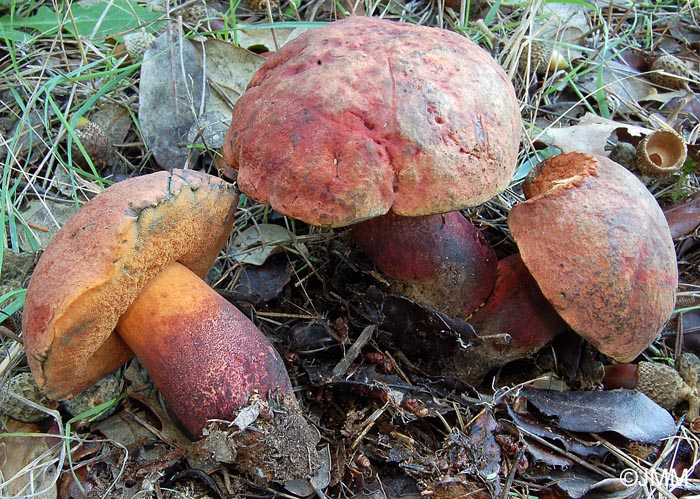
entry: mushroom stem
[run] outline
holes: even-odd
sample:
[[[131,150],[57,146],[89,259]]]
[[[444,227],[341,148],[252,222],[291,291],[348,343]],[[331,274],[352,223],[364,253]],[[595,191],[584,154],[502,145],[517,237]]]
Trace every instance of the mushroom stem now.
[[[149,282],[121,317],[116,329],[120,336],[142,362],[172,412],[192,436],[198,437],[211,419],[229,419],[246,404],[250,396],[256,391],[265,396],[272,392],[291,393],[291,385],[282,360],[274,348],[257,327],[234,306],[219,295],[187,267],[176,262],[171,264]]]
[[[352,232],[360,247],[366,252],[377,268],[393,280],[392,291],[454,317],[464,317],[474,311],[488,298],[495,284],[497,259],[494,252],[479,230],[459,212],[415,217],[404,217],[391,213],[362,222],[353,226]]]
[[[479,383],[488,371],[512,361],[534,354],[555,337],[566,325],[541,292],[535,280],[525,266],[518,253],[499,260],[495,288],[483,307],[476,312],[469,320],[481,342],[465,349],[460,349],[449,360],[442,359],[443,374],[454,376],[468,383]]]

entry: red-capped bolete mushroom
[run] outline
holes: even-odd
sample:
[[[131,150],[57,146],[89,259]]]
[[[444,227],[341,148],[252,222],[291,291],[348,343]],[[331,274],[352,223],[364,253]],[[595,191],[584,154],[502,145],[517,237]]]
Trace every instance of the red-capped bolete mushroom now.
[[[538,165],[525,180],[523,187],[527,200],[513,207],[508,218],[509,228],[519,248],[521,257],[544,295],[571,328],[589,341],[601,352],[620,362],[629,362],[642,352],[656,337],[673,310],[678,277],[675,251],[668,226],[659,205],[643,184],[628,170],[607,158],[577,153],[568,153],[551,158]]]
[[[212,418],[229,418],[246,403],[253,393],[291,395],[291,385],[283,363],[275,349],[251,321],[202,281],[229,235],[238,198],[232,185],[200,172],[175,170],[136,177],[113,185],[85,204],[59,231],[44,252],[29,282],[23,317],[23,336],[29,365],[40,389],[52,399],[66,399],[75,396],[137,354],[176,417],[193,437],[197,437]],[[291,408],[297,408],[294,396],[285,397]]]
[[[257,201],[269,203],[276,211],[317,226],[336,227],[354,224],[353,235],[382,272],[399,282],[400,292],[449,315],[467,315],[483,302],[494,286],[496,257],[475,228],[459,214],[440,215],[483,203],[506,188],[515,167],[522,123],[517,100],[508,76],[489,55],[466,38],[449,31],[366,17],[352,17],[307,31],[267,59],[234,107],[232,124],[224,146],[225,161],[237,172],[241,190]]]

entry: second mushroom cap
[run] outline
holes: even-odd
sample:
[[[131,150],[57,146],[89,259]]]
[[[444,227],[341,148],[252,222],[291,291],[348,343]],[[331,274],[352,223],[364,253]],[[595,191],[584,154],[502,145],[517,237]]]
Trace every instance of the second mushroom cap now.
[[[678,277],[675,251],[669,229],[659,205],[643,184],[628,170],[607,158],[577,153],[567,153],[548,159],[531,172],[524,185],[527,201],[517,205],[510,212],[507,223],[518,246],[523,260],[547,298],[572,328],[587,339],[601,352],[620,362],[629,362],[645,349],[657,335],[673,310]]]

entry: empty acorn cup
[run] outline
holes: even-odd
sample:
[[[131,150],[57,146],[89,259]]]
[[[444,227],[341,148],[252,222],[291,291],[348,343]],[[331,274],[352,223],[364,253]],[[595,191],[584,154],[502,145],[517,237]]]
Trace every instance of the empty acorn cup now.
[[[637,147],[637,167],[642,174],[654,178],[661,178],[672,174],[679,170],[686,160],[687,154],[687,147],[685,142],[681,135],[672,130],[657,130],[645,136],[639,143]]]

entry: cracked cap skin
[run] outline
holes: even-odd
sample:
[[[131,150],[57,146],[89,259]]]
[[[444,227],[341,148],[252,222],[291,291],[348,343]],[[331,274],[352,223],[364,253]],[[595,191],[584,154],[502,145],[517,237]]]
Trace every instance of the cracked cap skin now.
[[[233,223],[238,198],[233,186],[217,178],[200,172],[175,169],[129,179],[113,185],[90,200],[64,225],[45,250],[29,282],[23,314],[23,337],[29,365],[39,387],[48,397],[58,400],[69,398],[83,391],[132,357],[133,353],[114,330],[120,317],[150,279],[175,260],[201,277],[205,276],[228,237]]]
[[[237,168],[241,191],[259,202],[269,203],[276,211],[317,226],[339,227],[387,213],[390,209],[401,216],[416,216],[447,212],[481,204],[506,188],[515,168],[521,130],[520,111],[513,87],[505,72],[489,54],[461,35],[445,30],[359,16],[309,30],[270,56],[259,70],[234,108],[232,125],[224,145],[224,158],[229,167],[227,177]]]

